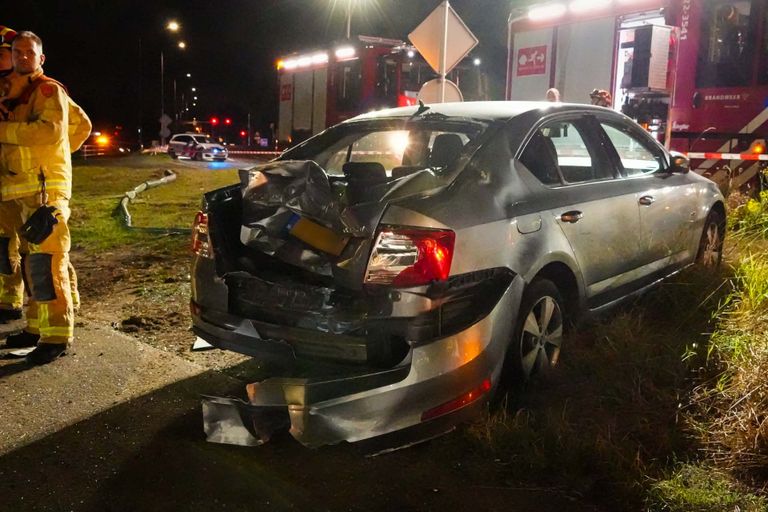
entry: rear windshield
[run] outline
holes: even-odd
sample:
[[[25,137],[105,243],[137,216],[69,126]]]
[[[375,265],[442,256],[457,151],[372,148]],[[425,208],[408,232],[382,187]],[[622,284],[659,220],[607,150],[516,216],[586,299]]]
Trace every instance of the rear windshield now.
[[[442,120],[438,121],[419,120],[415,121],[392,121],[352,123],[335,127],[309,140],[305,143],[285,153],[280,159],[313,160],[330,175],[343,175],[342,166],[348,162],[380,163],[384,168],[388,176],[396,176],[399,172],[416,168],[426,168],[443,169],[449,167],[458,157],[468,143],[478,137],[485,130],[485,125],[479,122]]]

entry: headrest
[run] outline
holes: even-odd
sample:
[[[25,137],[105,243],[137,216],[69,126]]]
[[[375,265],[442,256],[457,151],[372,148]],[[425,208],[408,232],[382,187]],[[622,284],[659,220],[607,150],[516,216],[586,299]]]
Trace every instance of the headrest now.
[[[447,166],[457,159],[463,148],[463,144],[461,138],[458,134],[450,133],[445,133],[437,136],[433,144],[430,159],[431,166],[440,167]]]
[[[348,162],[342,165],[342,171],[347,179],[379,182],[387,180],[386,170],[382,164],[378,162]]]

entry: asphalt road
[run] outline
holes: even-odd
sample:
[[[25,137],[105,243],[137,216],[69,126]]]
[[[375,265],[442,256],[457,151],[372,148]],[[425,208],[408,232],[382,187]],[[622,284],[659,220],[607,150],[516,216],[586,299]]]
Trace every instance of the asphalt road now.
[[[535,489],[506,481],[503,466],[473,452],[455,433],[409,449],[370,458],[357,446],[346,444],[314,450],[307,449],[286,434],[261,447],[249,448],[211,444],[204,440],[200,407],[200,394],[241,395],[244,383],[138,341],[104,326],[79,323],[76,332],[75,352],[45,367],[31,367],[0,352],[0,510],[17,511],[259,510],[356,511],[575,511],[597,510],[569,491],[546,485]]]

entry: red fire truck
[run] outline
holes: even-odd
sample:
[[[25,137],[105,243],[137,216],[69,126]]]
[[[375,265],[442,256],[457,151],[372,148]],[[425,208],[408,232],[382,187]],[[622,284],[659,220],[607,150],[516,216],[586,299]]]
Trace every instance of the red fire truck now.
[[[293,54],[277,60],[279,80],[279,107],[278,138],[282,147],[299,142],[329,126],[364,112],[383,108],[416,104],[418,92],[423,84],[437,76],[413,47],[400,40],[363,36],[359,36],[328,48]],[[460,64],[447,77],[459,86],[466,99],[487,99],[487,77],[478,67],[470,62]]]
[[[768,158],[765,153],[765,139],[768,132],[768,0],[564,0],[534,5],[510,15],[507,84],[507,99],[543,99],[547,88],[557,87],[566,102],[589,102],[589,92],[596,88],[611,91],[616,108],[638,121],[670,148],[688,154],[694,169],[737,187],[755,185]]]

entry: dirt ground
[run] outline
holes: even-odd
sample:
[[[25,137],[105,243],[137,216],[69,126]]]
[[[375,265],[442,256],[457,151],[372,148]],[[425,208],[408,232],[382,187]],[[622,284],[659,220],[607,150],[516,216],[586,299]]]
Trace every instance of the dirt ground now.
[[[191,329],[191,319],[189,311],[189,267],[190,257],[187,251],[187,237],[182,235],[163,235],[178,239],[178,250],[161,253],[143,254],[117,249],[94,254],[83,251],[73,251],[71,257],[78,274],[79,286],[82,303],[87,306],[81,308],[79,315],[83,320],[110,326],[156,348],[172,353],[211,370],[225,371],[235,377],[247,376],[249,358],[231,352],[216,350],[192,352],[192,346],[196,338]],[[88,304],[99,304],[97,308],[87,307]]]

